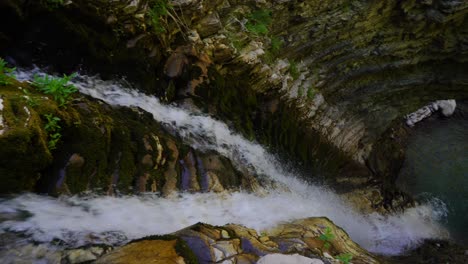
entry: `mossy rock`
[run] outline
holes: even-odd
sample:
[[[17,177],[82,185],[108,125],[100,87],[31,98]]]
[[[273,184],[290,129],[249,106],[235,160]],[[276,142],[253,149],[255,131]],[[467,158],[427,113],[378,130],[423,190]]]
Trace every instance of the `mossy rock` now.
[[[1,87],[0,93],[3,109],[0,113],[3,121],[1,128],[0,142],[2,146],[0,150],[0,178],[3,182],[0,193],[7,193],[23,191],[35,191],[52,194],[67,193],[78,193],[89,190],[98,190],[109,193],[133,193],[137,178],[144,174],[159,187],[163,185],[162,175],[165,168],[162,163],[170,154],[165,146],[161,147],[166,140],[179,141],[165,132],[149,113],[136,109],[113,107],[82,95],[76,94],[71,102],[65,107],[59,107],[55,101],[40,93],[27,83],[22,83],[12,80],[12,84]],[[45,114],[50,114],[59,118],[60,133],[61,137],[54,148],[49,147],[50,137],[45,129],[47,121]],[[147,161],[143,162],[145,156]]]

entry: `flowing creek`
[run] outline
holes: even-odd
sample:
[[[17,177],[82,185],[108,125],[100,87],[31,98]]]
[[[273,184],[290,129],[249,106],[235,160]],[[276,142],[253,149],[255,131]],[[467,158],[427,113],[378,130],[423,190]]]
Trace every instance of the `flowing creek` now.
[[[346,230],[352,239],[371,252],[390,255],[400,254],[404,251],[417,245],[424,239],[447,237],[447,232],[439,223],[446,214],[445,206],[436,199],[432,199],[426,203],[394,215],[382,215],[375,213],[367,215],[361,214],[331,190],[325,187],[304,182],[259,144],[249,141],[230,129],[226,124],[211,117],[161,103],[157,98],[145,95],[115,82],[104,81],[94,77],[80,76],[73,82],[82,92],[112,105],[138,107],[152,114],[155,119],[178,133],[187,143],[196,148],[214,150],[227,157],[239,166],[245,166],[262,177],[281,183],[285,188],[273,188],[257,193],[238,192],[217,194],[213,193],[182,193],[174,197],[164,198],[151,194],[136,196],[110,197],[90,195],[54,198],[30,194],[24,194],[14,197],[0,200],[0,232],[20,232],[22,240],[14,243],[25,243],[33,241],[50,245],[59,240],[62,247],[74,247],[92,243],[121,244],[131,239],[154,234],[166,234],[198,222],[220,225],[231,223],[238,223],[258,230],[272,226],[281,221],[317,216],[326,216]],[[35,71],[24,71],[17,74],[17,79],[30,80]]]

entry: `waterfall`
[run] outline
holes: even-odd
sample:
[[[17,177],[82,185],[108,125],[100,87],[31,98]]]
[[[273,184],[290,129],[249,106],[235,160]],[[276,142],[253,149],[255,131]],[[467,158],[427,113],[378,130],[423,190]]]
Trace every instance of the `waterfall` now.
[[[0,223],[0,230],[23,231],[38,241],[49,242],[56,238],[60,239],[75,246],[95,241],[89,241],[90,236],[99,242],[120,243],[130,239],[148,235],[169,233],[200,221],[216,225],[236,223],[260,230],[284,221],[315,216],[326,216],[347,231],[351,238],[369,251],[384,254],[398,254],[416,245],[426,238],[446,237],[446,232],[437,222],[445,212],[444,206],[439,204],[424,204],[393,215],[381,215],[377,213],[365,215],[357,211],[330,189],[305,182],[289,170],[263,147],[259,144],[249,141],[231,129],[224,123],[209,116],[161,103],[157,98],[143,94],[116,81],[104,81],[96,77],[80,76],[73,83],[83,93],[116,106],[138,107],[152,114],[154,119],[173,129],[190,145],[199,149],[214,150],[230,159],[237,165],[249,168],[252,172],[280,183],[288,188],[272,189],[262,195],[253,193],[239,192],[217,194],[213,193],[200,193],[196,194],[182,193],[176,197],[164,198],[151,195],[115,197],[87,196],[61,197],[57,199],[30,194],[26,194],[0,201],[0,213],[22,211],[27,211],[31,216],[25,219],[10,220]],[[35,71],[20,71],[16,78],[27,81]]]

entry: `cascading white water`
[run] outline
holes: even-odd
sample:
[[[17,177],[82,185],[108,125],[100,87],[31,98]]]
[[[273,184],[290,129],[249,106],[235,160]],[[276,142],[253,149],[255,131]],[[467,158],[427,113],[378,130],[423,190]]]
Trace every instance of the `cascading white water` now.
[[[217,225],[237,223],[260,230],[282,221],[315,216],[326,216],[347,231],[351,238],[365,248],[373,252],[385,254],[398,254],[405,250],[418,244],[422,239],[447,236],[445,230],[438,225],[437,221],[445,212],[444,206],[424,205],[409,209],[400,214],[385,216],[377,214],[361,215],[332,191],[324,187],[308,184],[283,168],[281,164],[260,145],[249,141],[229,129],[227,125],[208,116],[197,114],[176,107],[161,104],[158,99],[124,87],[116,82],[103,81],[98,78],[80,76],[74,83],[83,93],[102,100],[112,105],[138,107],[152,114],[156,120],[166,124],[176,130],[178,134],[192,146],[203,149],[213,149],[237,163],[249,168],[258,174],[284,184],[290,190],[269,190],[267,195],[260,195],[241,192],[218,194],[211,193],[193,194],[181,194],[177,197],[163,198],[153,196],[133,197],[62,197],[58,199],[28,194],[0,202],[0,213],[22,210],[31,213],[31,217],[25,219],[0,222],[0,230],[22,231],[32,236],[35,240],[47,242],[57,238],[76,245],[89,241],[90,233],[94,239],[111,239],[110,232],[120,232],[130,239],[147,235],[169,233],[200,221]],[[18,79],[29,80],[33,72],[22,71],[17,75]]]

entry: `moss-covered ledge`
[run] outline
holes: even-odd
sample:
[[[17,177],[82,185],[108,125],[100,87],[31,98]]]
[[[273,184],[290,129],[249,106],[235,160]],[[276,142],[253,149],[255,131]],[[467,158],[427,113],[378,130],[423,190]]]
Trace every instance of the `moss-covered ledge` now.
[[[75,194],[88,191],[114,195],[147,192],[157,192],[163,195],[170,195],[177,191],[203,192],[242,188],[249,190],[258,184],[251,176],[240,173],[229,160],[214,152],[200,152],[186,145],[177,137],[168,133],[149,113],[137,108],[114,107],[76,92],[66,105],[60,105],[52,97],[42,93],[28,82],[19,82],[9,77],[9,84],[0,86],[0,146],[0,179],[1,183],[0,194],[28,191],[52,194]]]

